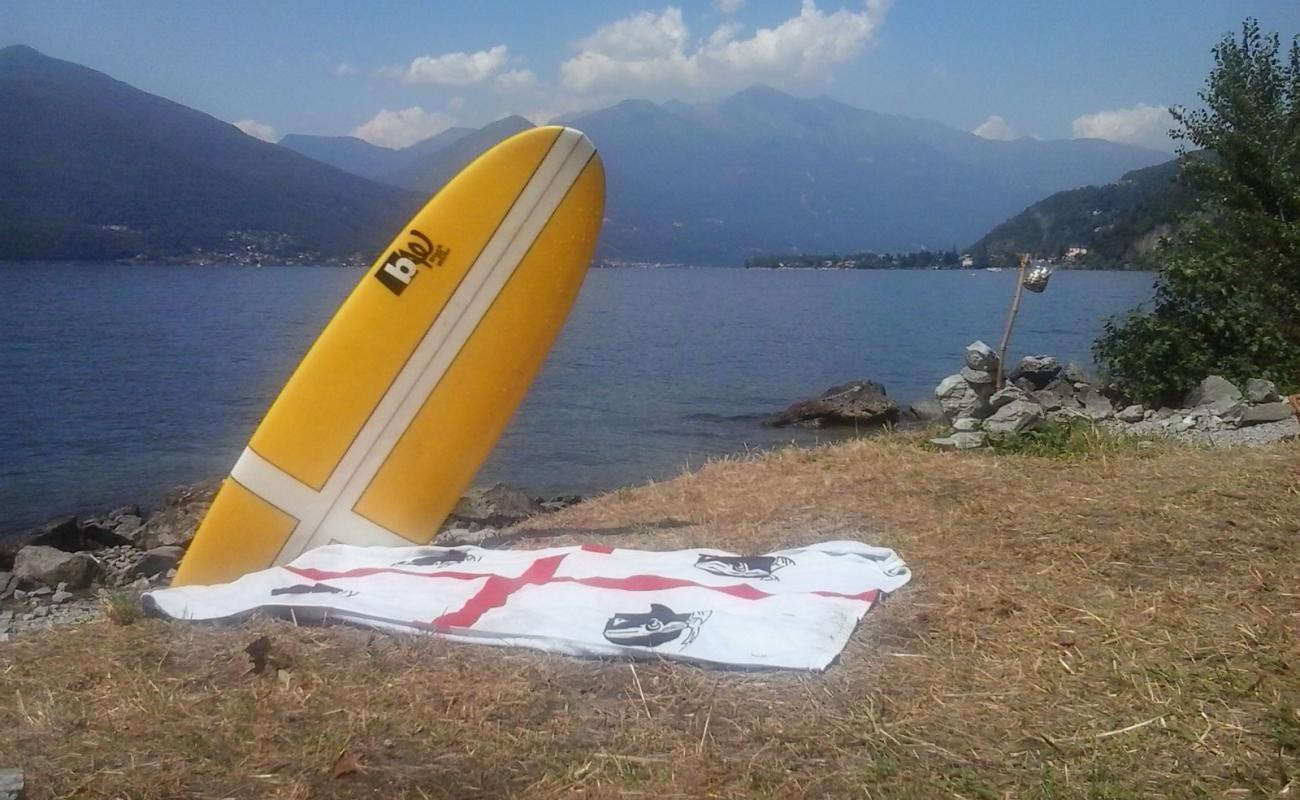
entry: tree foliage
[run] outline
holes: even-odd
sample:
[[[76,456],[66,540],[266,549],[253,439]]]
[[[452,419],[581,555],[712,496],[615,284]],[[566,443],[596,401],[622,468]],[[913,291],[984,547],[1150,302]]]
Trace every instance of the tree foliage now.
[[[1173,402],[1207,374],[1221,374],[1236,381],[1263,376],[1293,390],[1300,386],[1300,36],[1283,52],[1277,34],[1264,35],[1254,19],[1246,20],[1239,37],[1227,36],[1214,48],[1215,64],[1200,95],[1203,109],[1172,108],[1182,159],[1180,178],[1196,193],[1197,210],[1182,238],[1163,250],[1152,307],[1110,321],[1094,346],[1096,360],[1122,393],[1147,402]],[[1210,158],[1190,158],[1190,152],[1208,150]]]

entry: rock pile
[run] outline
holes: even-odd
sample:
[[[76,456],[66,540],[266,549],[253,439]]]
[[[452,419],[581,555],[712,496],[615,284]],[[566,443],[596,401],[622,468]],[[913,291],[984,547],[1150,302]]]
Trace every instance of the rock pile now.
[[[1117,409],[1102,392],[1099,384],[1077,363],[1062,365],[1050,355],[1033,355],[1022,358],[1008,376],[1002,390],[993,391],[999,358],[984,342],[977,341],[966,347],[964,368],[943,380],[934,391],[953,432],[948,436],[931,439],[932,444],[945,449],[970,449],[984,446],[988,433],[1024,432],[1058,418],[1082,418],[1133,435],[1157,435],[1218,445],[1265,443],[1300,436],[1300,421],[1272,383],[1262,379],[1248,380],[1245,393],[1221,376],[1209,376],[1189,393],[1181,409],[1162,408],[1154,410],[1131,404]]]

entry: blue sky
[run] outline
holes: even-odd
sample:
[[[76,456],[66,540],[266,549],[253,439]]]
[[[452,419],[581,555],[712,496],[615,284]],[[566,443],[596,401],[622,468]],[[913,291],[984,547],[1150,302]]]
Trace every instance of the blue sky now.
[[[916,0],[841,2],[834,0],[726,0],[672,3],[578,0],[566,3],[508,2],[187,2],[0,0],[0,45],[24,43],[53,56],[77,62],[274,139],[286,133],[353,134],[387,146],[402,146],[451,125],[479,125],[516,112],[538,121],[632,97],[693,100],[721,96],[759,81],[801,96],[827,95],[859,107],[931,119],[988,136],[1060,138],[1088,135],[1167,148],[1165,105],[1194,103],[1212,62],[1209,48],[1250,14],[1288,39],[1300,31],[1300,0],[1093,0],[1089,2]]]

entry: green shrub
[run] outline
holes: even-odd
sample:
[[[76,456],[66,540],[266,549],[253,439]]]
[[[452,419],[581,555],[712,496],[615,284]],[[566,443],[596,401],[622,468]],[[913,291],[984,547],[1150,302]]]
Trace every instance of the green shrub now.
[[[1227,36],[1214,49],[1215,65],[1200,96],[1206,107],[1198,110],[1170,109],[1178,125],[1175,137],[1209,154],[1194,158],[1184,145],[1180,177],[1196,192],[1198,210],[1183,239],[1159,252],[1160,270],[1152,306],[1109,321],[1093,349],[1098,364],[1121,395],[1153,405],[1174,403],[1207,374],[1220,374],[1239,383],[1250,377],[1267,377],[1289,391],[1300,386],[1300,39],[1294,39],[1284,62],[1277,35],[1262,35],[1255,20],[1246,20],[1239,40]]]
[[[1031,430],[1013,433],[988,433],[985,441],[992,452],[1002,455],[1022,455],[1071,459],[1142,450],[1146,439],[1116,432],[1100,427],[1087,417],[1056,418]]]

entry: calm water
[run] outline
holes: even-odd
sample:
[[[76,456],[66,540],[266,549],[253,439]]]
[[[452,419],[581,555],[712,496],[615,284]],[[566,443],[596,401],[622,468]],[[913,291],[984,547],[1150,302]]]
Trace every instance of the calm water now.
[[[798,439],[810,442],[817,434],[761,429],[756,417],[852,377],[874,377],[903,402],[926,396],[938,380],[958,368],[962,346],[979,337],[996,347],[1015,273],[672,270],[597,270],[590,275],[568,324],[537,383],[479,478],[515,484],[537,493],[589,492],[670,476],[711,456]],[[152,503],[170,486],[226,473],[292,368],[361,273],[351,270],[296,268],[263,269],[9,264],[0,267],[0,532],[27,526],[62,511],[93,511],[129,501]],[[1012,347],[1014,353],[1045,352],[1082,361],[1105,316],[1144,302],[1150,294],[1151,275],[1130,273],[1058,273],[1043,296],[1027,295]]]

